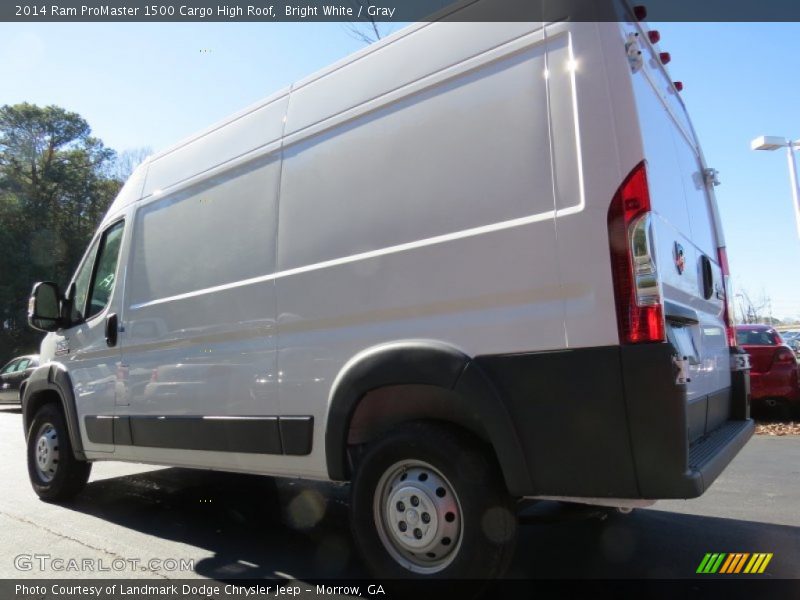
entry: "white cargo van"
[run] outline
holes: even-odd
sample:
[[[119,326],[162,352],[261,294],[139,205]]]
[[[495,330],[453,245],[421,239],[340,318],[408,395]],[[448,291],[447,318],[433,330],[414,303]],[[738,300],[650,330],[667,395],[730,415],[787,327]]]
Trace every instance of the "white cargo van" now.
[[[352,525],[365,562],[380,576],[487,577],[501,574],[514,551],[517,498],[562,498],[611,506],[640,506],[659,498],[693,498],[703,493],[750,437],[748,366],[738,358],[726,306],[726,255],[711,180],[682,100],[641,24],[632,18],[613,23],[427,23],[410,26],[147,160],[130,178],[108,212],[64,294],[51,282],[34,287],[29,322],[50,333],[41,346],[41,365],[26,385],[23,406],[31,481],[43,500],[64,501],[83,487],[92,461],[105,459],[352,482]]]

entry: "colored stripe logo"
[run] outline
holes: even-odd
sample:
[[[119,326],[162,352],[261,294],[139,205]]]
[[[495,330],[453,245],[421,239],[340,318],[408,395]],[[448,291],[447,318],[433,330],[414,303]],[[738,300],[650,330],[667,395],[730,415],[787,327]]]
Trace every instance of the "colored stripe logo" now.
[[[762,574],[773,557],[773,553],[706,553],[696,571],[699,574],[737,574],[741,573],[750,574]]]

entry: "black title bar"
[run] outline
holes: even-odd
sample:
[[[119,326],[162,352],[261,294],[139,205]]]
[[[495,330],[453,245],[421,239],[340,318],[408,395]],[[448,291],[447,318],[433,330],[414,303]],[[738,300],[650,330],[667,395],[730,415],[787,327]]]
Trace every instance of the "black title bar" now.
[[[633,5],[645,8],[648,21],[720,21],[737,22],[760,21],[800,21],[800,0],[631,0],[628,6],[612,0],[448,0],[152,0],[148,3],[135,0],[4,0],[0,5],[0,21],[13,22],[188,22],[216,21],[259,22],[300,22],[304,21],[329,22],[409,22],[446,20],[459,22],[540,21],[617,21],[633,19]]]

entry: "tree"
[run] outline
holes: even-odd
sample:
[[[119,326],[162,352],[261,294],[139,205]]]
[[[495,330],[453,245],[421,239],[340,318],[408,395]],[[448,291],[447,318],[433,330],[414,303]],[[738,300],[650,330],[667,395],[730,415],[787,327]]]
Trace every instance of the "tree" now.
[[[383,22],[376,21],[375,17],[368,14],[367,9],[370,3],[365,0],[350,0],[350,3],[353,7],[357,15],[361,14],[360,20],[353,22],[349,22],[344,25],[345,29],[350,36],[368,45],[373,43],[385,37],[392,31],[392,24]]]
[[[27,298],[34,281],[51,280],[64,285],[80,259],[99,221],[122,185],[111,169],[117,155],[91,134],[91,128],[81,116],[56,106],[41,107],[28,103],[0,106],[0,250],[0,363],[16,352],[31,350],[38,337],[25,326]]]
[[[762,292],[761,297],[754,301],[751,297],[746,289],[741,288],[735,297],[738,301],[738,305],[741,316],[741,322],[745,324],[757,324],[761,323],[773,325],[779,324],[779,320],[773,318],[771,307],[771,298]]]
[[[146,158],[152,154],[152,148],[148,147],[141,147],[125,150],[119,153],[110,168],[108,174],[112,179],[123,182],[127,180],[133,172]]]

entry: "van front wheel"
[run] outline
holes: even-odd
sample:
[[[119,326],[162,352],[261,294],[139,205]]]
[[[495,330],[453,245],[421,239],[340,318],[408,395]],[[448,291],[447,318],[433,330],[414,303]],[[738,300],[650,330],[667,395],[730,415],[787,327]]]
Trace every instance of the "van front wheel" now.
[[[64,418],[60,409],[55,404],[49,403],[41,407],[34,416],[27,436],[27,457],[29,476],[34,490],[41,499],[50,502],[68,501],[82,490],[88,480],[91,469],[91,463],[77,460],[74,456]]]
[[[466,578],[489,579],[502,575],[512,558],[516,537],[516,519],[514,503],[506,491],[496,462],[480,441],[457,429],[425,422],[416,422],[401,427],[369,446],[354,478],[351,522],[362,557],[376,577],[395,578]]]

